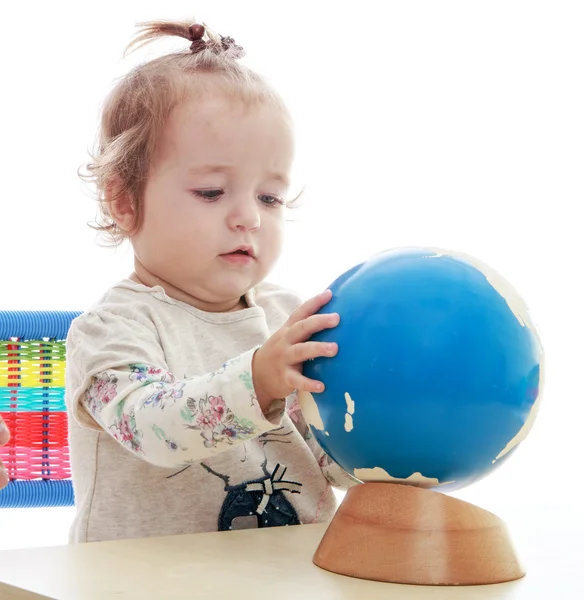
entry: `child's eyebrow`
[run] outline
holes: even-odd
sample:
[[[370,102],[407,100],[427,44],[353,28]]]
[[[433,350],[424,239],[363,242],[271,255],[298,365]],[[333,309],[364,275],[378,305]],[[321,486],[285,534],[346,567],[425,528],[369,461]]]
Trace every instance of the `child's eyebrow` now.
[[[189,168],[188,172],[194,174],[202,174],[222,172],[227,172],[232,168],[228,165],[201,165]]]
[[[188,169],[188,174],[202,174],[225,173],[230,171],[233,167],[229,165],[200,165]],[[276,180],[287,186],[289,185],[289,179],[287,175],[279,172],[267,172],[265,175],[266,179],[272,180]]]

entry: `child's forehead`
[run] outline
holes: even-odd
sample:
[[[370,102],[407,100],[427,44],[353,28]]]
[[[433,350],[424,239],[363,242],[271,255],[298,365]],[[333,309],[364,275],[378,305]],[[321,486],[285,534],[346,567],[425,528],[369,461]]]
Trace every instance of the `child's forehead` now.
[[[219,94],[215,95],[205,95],[184,101],[175,108],[170,115],[167,127],[176,134],[180,134],[187,128],[193,128],[203,130],[226,128],[226,124],[232,121],[238,122],[246,113],[250,114],[250,109],[241,101],[235,98],[229,98]]]
[[[173,110],[163,130],[159,149],[164,153],[170,150],[197,154],[202,153],[206,154],[230,148],[236,150],[238,146],[246,143],[268,145],[284,143],[292,143],[292,131],[284,113],[276,106],[263,102],[249,103],[239,99],[227,98],[218,95],[201,97],[183,102]]]
[[[175,108],[167,122],[158,145],[158,158],[171,160],[176,167],[203,164],[219,164],[240,162],[244,158],[251,160],[256,154],[261,161],[287,162],[294,145],[292,130],[283,112],[277,106],[259,102],[251,104],[238,99],[224,97],[217,95],[190,99]]]

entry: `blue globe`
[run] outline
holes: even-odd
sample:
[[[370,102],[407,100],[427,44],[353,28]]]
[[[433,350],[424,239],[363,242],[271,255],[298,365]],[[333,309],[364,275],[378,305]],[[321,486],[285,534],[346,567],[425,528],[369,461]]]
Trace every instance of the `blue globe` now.
[[[460,488],[480,479],[509,458],[532,427],[539,406],[543,372],[543,350],[525,302],[505,279],[476,259],[454,252],[422,248],[406,248],[386,251],[350,269],[330,286],[334,297],[320,312],[339,312],[340,325],[312,336],[312,340],[338,342],[338,356],[305,362],[303,372],[307,377],[325,382],[323,394],[299,393],[301,408],[319,444],[332,459],[359,481],[389,481],[447,490]]]

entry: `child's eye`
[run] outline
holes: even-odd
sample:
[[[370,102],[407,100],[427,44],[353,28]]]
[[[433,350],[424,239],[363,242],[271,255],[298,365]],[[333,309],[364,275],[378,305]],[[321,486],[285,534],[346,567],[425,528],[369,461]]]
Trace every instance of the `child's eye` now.
[[[283,205],[284,203],[285,202],[281,199],[277,197],[269,195],[263,194],[258,197],[262,203],[263,203],[268,206],[276,206]]]
[[[224,193],[222,189],[210,189],[208,190],[194,190],[192,193],[196,196],[208,200],[213,200],[217,199]]]

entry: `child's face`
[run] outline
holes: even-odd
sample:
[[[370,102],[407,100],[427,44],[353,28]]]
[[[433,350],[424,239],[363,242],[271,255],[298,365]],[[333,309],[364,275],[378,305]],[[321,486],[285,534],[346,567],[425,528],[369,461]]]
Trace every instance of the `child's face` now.
[[[143,269],[191,296],[209,310],[238,300],[248,290],[265,278],[279,256],[281,249],[285,208],[282,203],[287,197],[289,176],[293,157],[293,135],[284,115],[277,108],[266,105],[246,106],[241,102],[218,97],[210,97],[181,105],[171,114],[145,189],[143,226],[132,239],[135,254]],[[254,256],[228,255],[240,246],[250,246]]]

